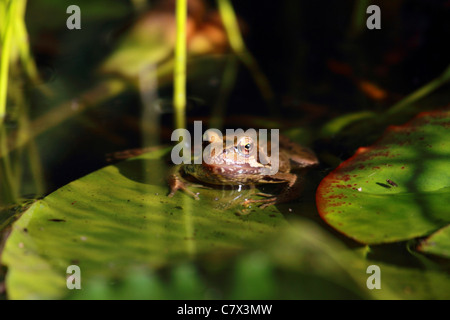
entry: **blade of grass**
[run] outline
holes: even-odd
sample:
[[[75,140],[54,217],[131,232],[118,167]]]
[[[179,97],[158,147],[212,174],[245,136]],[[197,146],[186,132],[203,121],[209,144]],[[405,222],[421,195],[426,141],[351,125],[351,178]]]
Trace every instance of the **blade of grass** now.
[[[418,100],[423,98],[439,88],[446,83],[450,81],[450,64],[442,74],[438,77],[415,91],[394,105],[386,112],[385,116],[389,117],[394,114],[402,112],[412,104]]]
[[[30,52],[30,50],[28,38],[28,34],[25,23],[25,14],[27,2],[26,0],[18,1],[18,5],[13,34],[14,34],[15,43],[17,44],[21,63],[27,75],[34,85],[40,85],[39,88],[43,94],[49,97],[53,95],[53,94],[47,85],[42,85],[43,83],[40,76],[35,62]]]
[[[160,145],[160,141],[159,137],[160,133],[160,110],[158,107],[156,102],[158,98],[157,86],[156,65],[150,65],[140,73],[139,80],[139,89],[142,103],[141,124],[143,147]]]
[[[354,2],[354,6],[353,9],[351,22],[349,32],[349,36],[352,37],[356,37],[360,35],[366,30],[367,30],[366,25],[367,14],[366,11],[369,4],[369,0],[360,0]]]
[[[176,34],[175,55],[174,78],[174,97],[175,119],[175,124],[176,128],[186,128],[186,117],[185,113],[186,105],[186,81],[187,47],[187,34],[186,25],[188,9],[187,8],[187,0],[176,0]],[[194,240],[194,231],[192,215],[193,208],[191,202],[184,197],[183,206],[186,240],[186,251],[192,256],[194,256],[196,252],[196,244]],[[190,149],[190,142],[186,136],[182,136],[183,142]],[[184,161],[188,158],[186,154],[183,153]]]
[[[16,203],[17,197],[17,188],[14,182],[10,160],[8,153],[7,142],[7,138],[6,129],[4,125],[0,125],[0,187],[1,185],[0,194],[1,199],[0,206]]]
[[[5,17],[5,22],[1,42],[0,69],[0,124],[1,126],[6,115],[7,92],[8,80],[8,74],[9,68],[11,47],[11,43],[13,27],[13,18],[15,14],[17,3],[17,1],[9,1],[6,8]]]
[[[0,42],[3,37],[4,33],[5,23],[4,23],[6,19],[6,8],[7,2],[5,1],[0,1]]]
[[[175,128],[185,128],[186,126],[185,110],[186,106],[186,38],[187,4],[187,0],[176,0],[176,34],[175,55],[174,78],[174,93],[173,100],[175,112]]]
[[[45,189],[41,162],[35,139],[29,139],[31,132],[30,128],[29,111],[25,96],[22,89],[16,86],[11,86],[11,99],[17,107],[17,130],[16,139],[10,143],[24,145],[24,148],[17,148],[14,152],[10,152],[10,160],[12,164],[12,170],[16,185],[18,195],[31,194],[39,196],[42,195]],[[27,179],[23,180],[24,177],[29,175],[31,174],[31,180]],[[11,74],[13,74],[14,69],[19,69],[13,65],[12,67]],[[10,144],[9,149],[14,149],[14,146]]]
[[[229,96],[231,92],[237,76],[238,67],[237,60],[236,56],[233,55],[227,58],[228,60],[225,66],[225,69],[223,74],[222,81],[217,101],[213,107],[211,114],[210,127],[222,129],[225,112],[226,101]]]
[[[269,104],[270,107],[273,103],[274,95],[268,80],[260,68],[257,62],[247,48],[243,39],[235,12],[231,3],[229,0],[217,0],[218,2],[219,12],[223,23],[232,49],[245,66],[249,69],[254,78],[256,83],[259,88],[262,95]],[[276,113],[276,110],[272,108],[272,112]]]
[[[2,198],[2,204],[8,204],[16,202],[17,190],[14,182],[10,160],[8,153],[7,134],[4,124],[4,120],[6,116],[7,93],[11,46],[13,26],[12,23],[16,8],[17,1],[8,1],[7,3],[3,1],[3,7],[2,11],[4,24],[2,24],[0,63],[0,159],[0,177],[2,189],[0,190],[0,194]]]

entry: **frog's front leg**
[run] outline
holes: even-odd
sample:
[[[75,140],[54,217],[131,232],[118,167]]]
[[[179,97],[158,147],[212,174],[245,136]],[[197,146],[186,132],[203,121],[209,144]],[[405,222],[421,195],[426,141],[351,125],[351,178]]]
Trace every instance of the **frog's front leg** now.
[[[264,209],[265,208],[271,205],[288,202],[298,198],[303,189],[303,182],[302,175],[298,176],[300,175],[289,173],[278,173],[274,175],[267,178],[268,182],[272,182],[278,181],[283,182],[287,182],[287,185],[281,192],[278,196],[272,196],[265,194],[256,194],[267,197],[269,198],[265,199],[248,199],[243,202],[243,206],[247,206],[253,203],[260,204],[260,208]]]
[[[199,200],[198,194],[188,189],[188,188],[191,184],[184,180],[181,175],[182,165],[178,165],[171,169],[171,171],[168,176],[167,180],[170,188],[170,192],[168,196],[169,197],[173,197],[176,192],[181,189],[195,198],[195,200]]]

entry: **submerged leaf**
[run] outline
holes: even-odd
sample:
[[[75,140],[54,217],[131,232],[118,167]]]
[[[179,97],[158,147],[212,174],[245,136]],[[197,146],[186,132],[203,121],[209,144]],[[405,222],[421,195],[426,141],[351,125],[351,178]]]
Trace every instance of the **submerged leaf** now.
[[[423,242],[421,244],[418,249],[422,252],[440,256],[450,259],[450,225],[449,225],[439,230],[434,233]]]

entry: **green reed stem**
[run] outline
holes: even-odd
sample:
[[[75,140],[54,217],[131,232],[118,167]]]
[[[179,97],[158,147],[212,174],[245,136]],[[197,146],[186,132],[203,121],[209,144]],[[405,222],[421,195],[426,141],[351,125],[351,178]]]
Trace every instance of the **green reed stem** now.
[[[351,37],[355,37],[361,35],[366,29],[367,31],[366,24],[367,15],[366,10],[370,3],[369,0],[357,0],[359,1],[355,1],[353,7],[352,18],[350,26],[349,34]]]
[[[230,0],[217,0],[220,14],[223,23],[232,49],[238,57],[250,71],[265,100],[269,102],[273,102],[274,96],[269,81],[261,70],[255,59],[246,47],[245,43],[242,36],[236,15]]]
[[[2,0],[0,2],[0,43],[3,36],[5,27],[6,13],[7,2]]]
[[[14,0],[18,2],[17,15],[17,19],[15,19],[14,31],[14,35],[15,43],[17,44],[20,58],[20,60],[27,75],[31,81],[35,84],[39,84],[42,82],[35,62],[31,54],[28,38],[28,34],[25,23],[25,14],[27,2],[26,0],[20,0],[22,1]],[[48,95],[52,94],[50,90],[47,86],[41,86],[40,88],[44,94]]]
[[[223,124],[225,115],[225,108],[227,100],[231,93],[234,84],[236,80],[238,68],[238,63],[236,55],[230,55],[226,64],[224,72],[222,77],[221,86],[219,90],[219,94],[216,102],[211,111],[210,126],[211,128],[215,128],[222,129]]]
[[[11,43],[13,27],[13,18],[15,14],[17,3],[17,1],[9,1],[6,6],[5,15],[5,23],[3,26],[1,42],[0,65],[0,127],[3,122],[6,115],[7,92],[8,80],[8,75],[10,59],[11,47]]]
[[[424,97],[430,94],[446,83],[450,81],[450,64],[441,75],[425,85],[415,91],[397,103],[392,106],[386,113],[387,116],[390,116],[396,113],[398,113],[409,107],[411,104]]]
[[[6,114],[8,78],[10,61],[10,55],[12,46],[13,21],[15,13],[17,1],[3,1],[1,11],[2,17],[1,40],[0,45],[1,49],[0,56],[0,178],[1,188],[0,193],[2,204],[13,203],[16,201],[17,189],[13,177],[13,173],[8,153],[7,134],[4,124],[4,121]]]
[[[174,93],[173,100],[175,112],[175,128],[186,128],[186,118],[185,114],[186,104],[186,42],[187,35],[186,32],[187,10],[187,0],[176,0],[176,34],[175,55],[174,78]]]
[[[17,199],[17,187],[14,180],[13,175],[13,171],[11,166],[10,159],[8,153],[7,138],[6,129],[4,125],[0,125],[0,198],[0,205],[15,203]]]
[[[19,196],[25,160],[29,162],[31,173],[35,179],[37,193],[43,193],[42,173],[38,155],[34,141],[29,145],[27,150],[19,150],[14,153],[10,152],[17,144],[24,143],[29,132],[28,115],[22,90],[9,81],[20,77],[20,65],[24,68],[26,75],[35,83],[40,83],[40,78],[34,61],[30,53],[27,30],[25,23],[25,16],[27,0],[0,0],[0,120],[0,180],[1,186],[0,197],[2,204],[15,203]],[[18,111],[18,128],[16,132],[17,139],[13,139],[4,124],[7,110],[8,98]]]

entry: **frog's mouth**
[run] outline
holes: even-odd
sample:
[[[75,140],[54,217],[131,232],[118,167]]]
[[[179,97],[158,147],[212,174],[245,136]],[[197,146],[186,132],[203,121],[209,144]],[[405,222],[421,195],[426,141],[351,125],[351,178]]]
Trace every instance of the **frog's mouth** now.
[[[259,153],[252,153],[247,155],[243,155],[242,153],[238,152],[235,146],[232,151],[225,149],[224,148],[222,153],[218,155],[215,154],[215,150],[211,150],[211,156],[206,158],[203,163],[212,166],[231,168],[231,167],[254,168],[267,168],[271,167],[269,158]]]
[[[222,152],[216,153],[215,149],[211,149],[211,156],[204,158],[202,165],[205,171],[217,176],[226,177],[233,177],[237,179],[244,178],[244,176],[252,176],[271,175],[275,173],[273,169],[278,169],[277,164],[273,167],[271,162],[274,158],[269,158],[259,152],[252,152],[246,155],[238,152],[236,147],[232,148],[222,149]]]
[[[262,175],[262,169],[267,167],[259,163],[258,166],[254,166],[247,162],[245,163],[237,163],[231,164],[217,163],[213,163],[209,164],[204,162],[203,166],[206,170],[211,172],[217,175],[226,176],[250,175]]]

